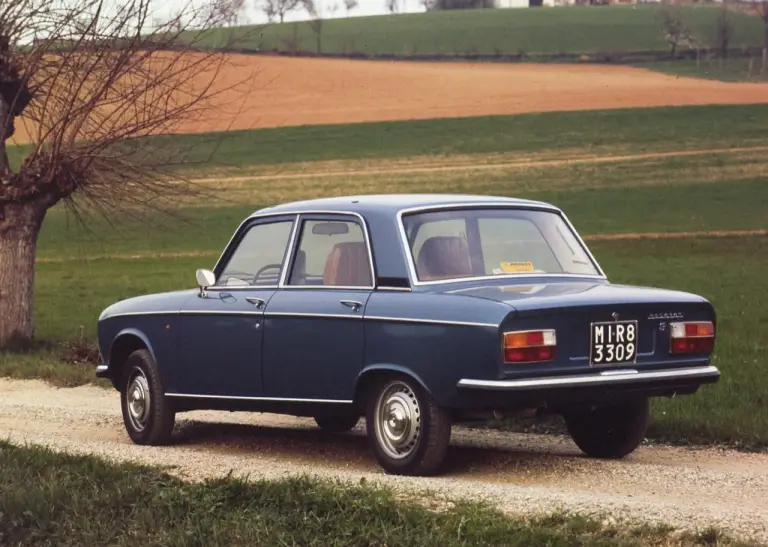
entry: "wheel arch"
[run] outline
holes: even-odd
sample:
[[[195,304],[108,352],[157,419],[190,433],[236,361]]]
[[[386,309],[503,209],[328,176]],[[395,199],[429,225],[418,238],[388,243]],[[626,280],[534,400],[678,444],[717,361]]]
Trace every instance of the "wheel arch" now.
[[[121,372],[130,354],[139,349],[146,349],[156,362],[155,352],[147,336],[142,332],[135,328],[127,328],[120,331],[111,343],[109,351],[108,372],[108,376],[113,385],[116,389],[120,389]]]
[[[362,370],[356,379],[353,397],[355,406],[359,408],[363,408],[365,404],[365,397],[369,390],[374,386],[377,379],[389,376],[404,376],[416,382],[431,396],[432,392],[422,378],[411,369],[401,365],[381,363],[381,364],[369,365]]]

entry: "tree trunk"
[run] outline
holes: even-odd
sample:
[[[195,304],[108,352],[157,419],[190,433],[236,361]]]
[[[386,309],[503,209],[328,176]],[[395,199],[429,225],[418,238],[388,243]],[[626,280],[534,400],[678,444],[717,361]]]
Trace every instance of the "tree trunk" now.
[[[33,295],[35,276],[35,263],[37,239],[46,210],[35,203],[21,205],[9,203],[4,204],[0,203],[0,349],[5,348],[17,343],[30,340],[34,336]]]

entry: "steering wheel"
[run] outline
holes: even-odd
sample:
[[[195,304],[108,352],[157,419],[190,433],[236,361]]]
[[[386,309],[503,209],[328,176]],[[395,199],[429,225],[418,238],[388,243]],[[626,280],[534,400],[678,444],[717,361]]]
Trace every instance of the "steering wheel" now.
[[[258,270],[254,275],[253,280],[253,284],[255,284],[262,273],[270,269],[277,269],[279,275],[279,271],[282,267],[282,264],[267,264]]]

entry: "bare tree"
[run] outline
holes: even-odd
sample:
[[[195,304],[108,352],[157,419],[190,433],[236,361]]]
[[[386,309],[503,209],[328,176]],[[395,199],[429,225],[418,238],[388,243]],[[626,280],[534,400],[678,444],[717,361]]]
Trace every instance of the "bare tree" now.
[[[678,48],[682,45],[687,45],[691,47],[695,41],[690,31],[682,19],[681,15],[679,10],[672,6],[662,5],[657,14],[663,28],[664,37],[670,47],[670,56],[674,58],[676,56]]]
[[[349,14],[353,9],[357,8],[359,4],[358,0],[344,0],[345,9],[346,9],[347,16],[349,16]]]
[[[220,93],[230,90],[218,78],[227,61],[226,54],[200,50],[207,31],[223,22],[208,5],[201,8],[186,7],[164,23],[152,18],[148,0],[127,0],[118,4],[107,0],[4,0],[0,7],[0,319],[0,349],[16,339],[28,339],[34,336],[33,299],[37,237],[48,210],[60,202],[81,221],[99,212],[109,218],[118,209],[138,214],[149,209],[171,211],[178,198],[197,189],[174,172],[185,152],[173,153],[151,136],[176,131],[183,122],[201,120]],[[18,167],[9,165],[5,142],[21,128],[26,134],[32,149]]]
[[[751,10],[763,20],[763,36],[762,63],[761,71],[764,75],[768,70],[768,0],[746,0],[751,7]]]
[[[399,5],[398,0],[385,0],[385,4],[387,9],[390,13],[396,13],[398,10]]]
[[[304,0],[264,0],[261,4],[262,9],[267,16],[268,20],[271,22],[277,19],[280,23],[284,22],[285,15],[302,7],[304,4]]]
[[[323,17],[321,9],[313,0],[301,0],[303,5],[311,17],[309,23],[311,28],[316,35],[317,49],[318,54],[322,54],[322,45]]]
[[[730,19],[728,5],[724,3],[718,16],[716,28],[717,28],[717,42],[721,58],[727,57],[728,53],[728,49],[733,33],[733,26]]]
[[[242,23],[244,14],[246,8],[246,4],[245,0],[212,0],[210,8],[212,12],[211,14],[212,18],[219,20],[225,25],[237,25]]]

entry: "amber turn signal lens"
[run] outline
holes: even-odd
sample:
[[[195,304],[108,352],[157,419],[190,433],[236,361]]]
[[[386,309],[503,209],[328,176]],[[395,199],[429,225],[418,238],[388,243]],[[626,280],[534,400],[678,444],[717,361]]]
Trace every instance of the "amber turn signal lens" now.
[[[555,355],[556,339],[554,330],[538,330],[536,331],[521,331],[504,333],[504,341],[503,346],[505,362],[512,363],[524,363],[549,361],[553,359]]]
[[[690,354],[711,353],[714,349],[715,335],[713,322],[677,322],[670,324],[670,353],[675,354]]]

